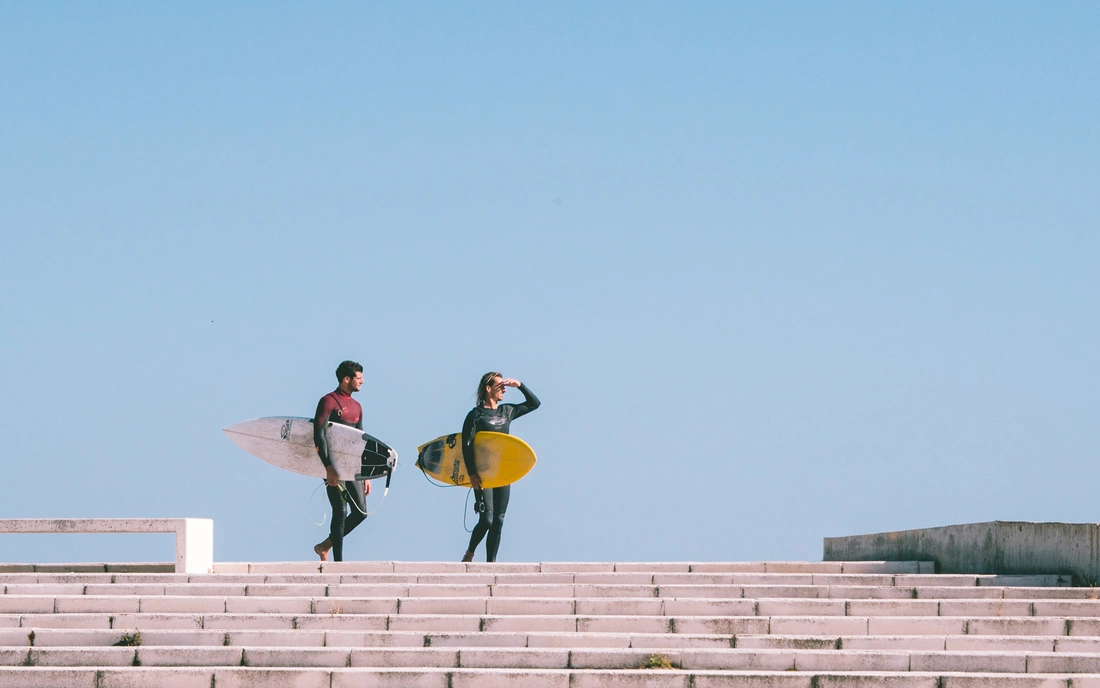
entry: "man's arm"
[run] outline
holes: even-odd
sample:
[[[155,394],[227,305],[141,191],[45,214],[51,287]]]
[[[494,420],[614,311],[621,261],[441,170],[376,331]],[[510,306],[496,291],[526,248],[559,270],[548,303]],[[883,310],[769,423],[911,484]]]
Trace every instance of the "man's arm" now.
[[[318,403],[314,419],[314,441],[320,460],[326,468],[326,483],[333,488],[339,484],[339,477],[334,467],[332,466],[327,439],[327,429],[328,419],[337,406],[336,401],[329,395],[325,395]]]

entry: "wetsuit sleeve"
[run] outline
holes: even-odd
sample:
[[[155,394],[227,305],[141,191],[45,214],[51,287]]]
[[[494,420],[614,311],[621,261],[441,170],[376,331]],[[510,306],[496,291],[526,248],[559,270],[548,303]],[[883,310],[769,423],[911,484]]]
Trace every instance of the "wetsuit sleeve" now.
[[[327,422],[336,407],[336,402],[330,395],[326,395],[319,400],[315,414],[313,432],[315,445],[317,448],[319,457],[324,466],[332,466],[331,462],[327,440]]]
[[[511,418],[514,419],[536,410],[541,404],[540,400],[525,385],[521,383],[518,389],[524,394],[525,400],[523,403],[514,405]]]
[[[476,407],[469,412],[463,424],[462,433],[462,445],[463,459],[466,466],[468,475],[477,475],[476,465],[473,447],[474,438],[477,431],[476,425],[477,415]]]

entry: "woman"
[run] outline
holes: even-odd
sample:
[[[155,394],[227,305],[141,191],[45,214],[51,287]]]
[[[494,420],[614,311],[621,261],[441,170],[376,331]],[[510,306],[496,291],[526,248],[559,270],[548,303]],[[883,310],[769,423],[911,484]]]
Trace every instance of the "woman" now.
[[[506,379],[498,372],[490,372],[481,377],[477,393],[477,404],[468,414],[463,424],[462,437],[463,458],[471,481],[480,514],[479,520],[472,533],[467,552],[462,559],[463,563],[473,561],[475,550],[487,533],[486,561],[495,562],[500,542],[502,526],[509,499],[510,486],[506,486],[483,490],[476,468],[473,446],[476,433],[480,431],[498,432],[508,434],[511,421],[540,407],[540,402],[534,394],[520,382],[510,378]],[[522,404],[501,404],[507,387],[517,387],[526,396]]]

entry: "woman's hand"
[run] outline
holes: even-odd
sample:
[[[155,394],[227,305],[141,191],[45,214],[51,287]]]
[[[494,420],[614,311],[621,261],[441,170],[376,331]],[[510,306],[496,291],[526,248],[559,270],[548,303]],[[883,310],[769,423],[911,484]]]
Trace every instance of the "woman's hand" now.
[[[474,474],[469,476],[471,485],[474,489],[478,490],[482,490],[482,486],[480,478],[478,474]]]
[[[501,384],[506,387],[514,387],[518,388],[522,383],[515,379],[508,378],[503,380]]]

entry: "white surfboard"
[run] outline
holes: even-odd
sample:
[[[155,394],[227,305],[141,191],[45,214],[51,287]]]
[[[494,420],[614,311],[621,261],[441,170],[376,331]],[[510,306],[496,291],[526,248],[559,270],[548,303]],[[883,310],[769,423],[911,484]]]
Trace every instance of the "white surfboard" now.
[[[313,419],[296,417],[265,417],[241,422],[222,429],[233,442],[252,455],[277,467],[311,477],[326,478],[326,470],[317,453],[313,436]],[[326,427],[331,460],[341,480],[358,480],[386,477],[388,483],[397,462],[397,453],[385,443],[362,431],[350,426],[329,422]]]

